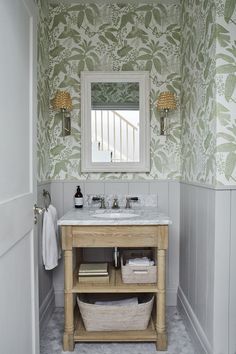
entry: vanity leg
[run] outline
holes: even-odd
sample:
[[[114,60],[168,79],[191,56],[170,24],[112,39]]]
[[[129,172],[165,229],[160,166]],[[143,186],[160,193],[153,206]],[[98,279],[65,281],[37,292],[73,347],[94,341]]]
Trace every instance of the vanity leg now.
[[[165,285],[165,271],[166,251],[163,249],[157,249],[157,285],[157,289],[158,291],[156,295],[156,328],[157,338],[156,345],[157,351],[163,351],[167,350],[167,344],[166,321],[166,316]]]
[[[73,351],[74,349],[74,324],[73,307],[74,309],[73,302],[73,295],[72,291],[73,283],[73,269],[72,250],[65,250],[64,253],[65,282],[64,297],[64,310],[65,318],[64,322],[65,324],[64,328],[63,345],[63,350],[66,351]]]

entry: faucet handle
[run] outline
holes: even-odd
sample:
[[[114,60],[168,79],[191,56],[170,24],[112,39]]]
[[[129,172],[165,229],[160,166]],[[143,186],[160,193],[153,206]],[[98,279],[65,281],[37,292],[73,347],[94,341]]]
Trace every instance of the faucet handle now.
[[[106,209],[105,200],[104,196],[103,198],[102,196],[100,199],[101,202],[100,209]]]
[[[131,206],[130,202],[133,201],[138,201],[138,197],[126,197],[126,207],[124,208],[131,208]]]
[[[118,198],[115,197],[113,201],[112,209],[119,209]]]
[[[105,200],[105,198],[100,196],[98,197],[99,196],[94,196],[93,198],[92,196],[92,201],[95,202],[101,202],[100,209],[106,209]]]

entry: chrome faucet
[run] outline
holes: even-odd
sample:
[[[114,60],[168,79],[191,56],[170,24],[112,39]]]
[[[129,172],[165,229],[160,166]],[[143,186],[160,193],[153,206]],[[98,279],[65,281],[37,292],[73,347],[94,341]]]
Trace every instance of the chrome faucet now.
[[[100,209],[106,209],[105,200],[104,196],[103,198],[102,196],[100,200],[101,202]]]
[[[126,197],[126,204],[125,208],[128,209],[126,208],[131,208],[131,201],[138,201],[138,197]]]
[[[100,201],[101,202],[100,207],[100,209],[106,209],[105,200],[105,198],[103,197],[94,197],[93,196],[92,201],[96,202]]]
[[[112,209],[119,209],[120,208],[118,202],[118,198],[114,198],[113,205],[112,204]]]

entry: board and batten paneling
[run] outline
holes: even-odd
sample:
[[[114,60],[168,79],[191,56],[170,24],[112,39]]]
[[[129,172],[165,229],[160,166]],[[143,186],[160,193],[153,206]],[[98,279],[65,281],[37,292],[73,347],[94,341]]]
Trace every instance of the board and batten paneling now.
[[[229,295],[230,281],[229,277],[230,273],[230,240],[231,236],[230,231],[230,215],[231,205],[230,201],[231,197],[231,191],[215,191],[215,242],[214,265],[214,294],[213,327],[213,350],[214,354],[229,353]]]
[[[231,220],[231,227],[230,250],[230,272],[229,277],[230,281],[229,296],[229,354],[236,354],[236,335],[235,337],[236,329],[236,300],[235,302],[236,296],[236,278],[235,274],[236,266],[236,256],[235,258],[236,250],[236,189],[231,192],[231,214],[230,212]]]
[[[194,323],[194,327],[198,328],[202,335],[203,345],[205,349],[210,350],[213,340],[213,298],[214,276],[214,232],[215,234],[214,215],[215,209],[214,205],[215,191],[211,189],[204,188],[187,184],[181,184],[180,201],[180,273],[179,296],[180,301],[185,308]],[[203,351],[199,349],[199,352],[204,353]]]
[[[80,184],[83,194],[122,194],[126,195],[151,194],[157,194],[158,207],[160,211],[169,215],[173,222],[169,229],[169,247],[167,259],[167,304],[172,306],[176,305],[177,299],[177,291],[179,280],[179,194],[179,183],[174,181],[139,181],[135,180],[125,181],[80,181],[52,181],[51,188],[52,201],[58,211],[58,216],[60,217],[73,207],[73,197],[76,190],[76,186]],[[60,307],[64,306],[63,301],[63,289],[64,285],[63,270],[63,260],[53,272],[53,279],[55,295],[55,300],[56,306]],[[88,249],[85,254],[88,261],[93,260],[95,256],[97,260],[111,260],[111,251],[107,249],[100,250],[95,253],[93,249]]]
[[[199,354],[235,354],[236,350],[235,332],[236,324],[236,306],[234,302],[236,290],[236,281],[232,271],[235,267],[235,258],[236,244],[234,237],[236,230],[235,214],[236,210],[236,190],[220,190],[185,183],[181,183],[180,191],[180,281],[178,293],[178,302],[179,308],[188,325],[189,331]]]

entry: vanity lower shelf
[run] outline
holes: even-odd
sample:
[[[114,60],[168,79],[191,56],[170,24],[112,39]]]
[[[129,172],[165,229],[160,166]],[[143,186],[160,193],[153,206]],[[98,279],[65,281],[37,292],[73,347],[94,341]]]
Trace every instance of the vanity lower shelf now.
[[[155,283],[151,284],[127,284],[122,282],[121,271],[120,269],[110,268],[110,280],[108,284],[100,283],[79,283],[77,275],[79,271],[76,269],[74,273],[73,289],[72,290],[73,293],[153,293],[157,292],[157,286]]]
[[[168,246],[168,224],[146,225],[86,225],[71,225],[69,221],[68,224],[62,226],[62,248],[64,252],[65,274],[64,298],[65,310],[65,322],[63,340],[63,345],[64,351],[73,351],[75,342],[82,341],[86,342],[107,341],[122,341],[126,342],[133,341],[146,341],[155,342],[157,350],[167,351],[167,336],[165,316],[165,276],[166,254]],[[155,307],[152,318],[147,329],[140,331],[90,332],[86,331],[80,319],[76,319],[74,312],[74,299],[76,293],[128,293],[153,293],[155,298]],[[151,284],[126,284],[122,282],[121,274],[120,270],[111,269],[110,274],[110,280],[109,284],[95,283],[78,283],[78,269],[73,273],[73,264],[79,264],[83,262],[82,248],[91,248],[108,248],[112,247],[129,248],[152,248],[157,265],[157,283]]]
[[[136,331],[138,330],[132,331],[110,331],[92,332],[86,331],[78,309],[75,309],[75,322],[74,341],[79,342],[94,342],[99,341],[110,342],[130,342],[134,341],[147,342],[152,342],[156,340],[156,333],[154,323],[152,317],[151,318],[148,326],[146,330]]]

